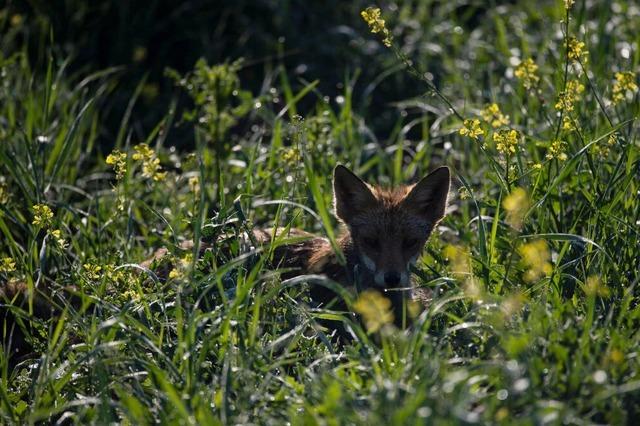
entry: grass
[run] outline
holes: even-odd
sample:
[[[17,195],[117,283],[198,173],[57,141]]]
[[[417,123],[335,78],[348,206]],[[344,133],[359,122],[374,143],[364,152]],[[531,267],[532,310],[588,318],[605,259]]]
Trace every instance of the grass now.
[[[638,10],[632,3],[594,4],[579,1],[566,13],[563,2],[499,6],[478,14],[469,9],[448,10],[445,5],[415,6],[409,1],[382,12],[395,39],[392,49],[375,48],[389,65],[376,81],[361,81],[356,73],[346,75],[339,96],[326,99],[315,80],[296,79],[284,65],[267,74],[263,92],[251,94],[238,74],[242,64],[199,65],[187,76],[169,72],[191,109],[168,105],[161,120],[141,137],[130,116],[145,88],[144,79],[131,99],[109,149],[100,144],[104,107],[118,89],[119,69],[70,72],[66,61],[52,54],[45,69],[33,69],[25,49],[15,49],[0,60],[0,250],[2,283],[24,282],[30,294],[49,287],[48,303],[58,305],[60,314],[51,319],[38,318],[35,296],[21,306],[2,300],[3,319],[10,313],[33,347],[33,355],[19,362],[9,358],[10,323],[3,320],[4,351],[0,352],[0,413],[3,423],[94,422],[207,424],[292,422],[301,424],[382,423],[629,423],[640,413],[639,340],[640,204],[638,118],[640,105],[637,87],[614,103],[615,72],[639,71]],[[357,299],[322,276],[303,276],[284,281],[266,266],[272,247],[255,247],[236,238],[243,230],[276,224],[304,229],[335,239],[339,227],[331,212],[331,170],[338,162],[350,165],[369,181],[387,185],[413,181],[442,163],[451,166],[456,177],[449,214],[430,241],[415,271],[418,285],[432,288],[435,298],[408,331],[387,326],[370,334],[353,314],[309,307],[307,286],[328,285],[351,305]],[[393,78],[415,87],[415,98],[384,100],[385,115],[397,117],[387,133],[374,131],[376,91]],[[176,266],[166,281],[139,265],[159,247],[167,247]],[[353,329],[354,341],[343,346],[315,327],[320,320],[342,321]],[[482,109],[495,102],[515,133],[500,133],[483,117]],[[198,259],[198,248],[181,249],[182,240],[223,237],[226,242]],[[531,56],[539,79],[527,90],[517,63]],[[439,98],[443,96],[463,119],[479,119],[477,139],[460,133],[463,123]],[[194,134],[195,146],[191,152],[175,151],[177,128]],[[560,112],[554,105],[574,80],[584,87]],[[571,36],[586,43],[576,61],[570,58],[565,45]],[[35,204],[49,205],[53,216],[33,225]],[[379,43],[362,22],[352,22],[371,43]]]

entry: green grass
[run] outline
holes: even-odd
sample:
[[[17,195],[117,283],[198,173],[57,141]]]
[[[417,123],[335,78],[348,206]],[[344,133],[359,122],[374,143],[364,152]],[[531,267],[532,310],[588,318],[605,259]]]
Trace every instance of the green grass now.
[[[104,109],[118,88],[119,69],[70,72],[64,59],[52,54],[47,68],[33,69],[23,48],[0,59],[0,257],[13,259],[0,265],[0,282],[25,281],[30,291],[48,286],[61,314],[47,321],[35,316],[32,302],[17,307],[3,299],[2,316],[11,313],[34,347],[33,357],[17,364],[0,351],[0,415],[2,423],[95,422],[209,424],[222,423],[370,424],[473,423],[630,423],[640,412],[639,302],[640,258],[640,188],[639,91],[611,105],[615,71],[640,71],[637,5],[576,2],[567,27],[563,2],[501,6],[474,14],[474,8],[448,10],[445,5],[415,6],[409,1],[383,12],[397,47],[416,68],[405,71],[391,49],[375,49],[388,65],[377,81],[361,81],[356,72],[346,76],[338,98],[325,98],[316,81],[297,80],[283,65],[266,74],[263,93],[248,93],[234,63],[212,67],[201,62],[188,78],[169,72],[194,108],[186,111],[167,104],[164,118],[142,137],[130,117],[146,85],[142,80],[110,144],[125,154],[126,173],[119,180],[105,160],[111,149],[100,144]],[[338,163],[348,164],[368,181],[388,185],[414,181],[442,163],[451,166],[455,176],[450,212],[428,244],[415,272],[417,284],[432,288],[435,298],[409,331],[388,327],[371,334],[351,314],[308,307],[308,285],[337,286],[318,275],[284,280],[266,266],[272,247],[250,247],[236,238],[243,230],[279,223],[335,238],[339,227],[331,212],[331,169]],[[492,127],[480,117],[484,105],[495,101],[519,135],[514,153],[498,152]],[[138,265],[160,247],[168,247],[178,267],[167,282]],[[435,72],[433,83],[463,119],[479,118],[484,135],[475,140],[458,132],[463,122],[421,81],[426,71]],[[381,108],[375,91],[390,78],[415,86],[415,98],[385,99]],[[326,319],[347,323],[354,331],[354,341],[342,347],[314,325]],[[199,260],[179,245],[183,240],[226,236],[224,249],[216,248]],[[528,91],[513,74],[518,60],[530,57],[538,64],[539,83]],[[560,115],[553,105],[572,79],[586,87],[573,109]],[[569,62],[564,45],[569,35],[586,42],[588,61]],[[373,105],[398,118],[387,134],[375,133]],[[55,215],[45,227],[32,224],[34,204],[47,204]],[[182,131],[194,134],[194,151],[182,153],[171,148]],[[133,155],[140,142],[152,147],[146,170]],[[546,158],[554,140],[563,140],[566,159]],[[369,44],[378,42],[356,15],[352,24]],[[519,189],[526,194],[513,209],[508,202]],[[52,230],[59,230],[67,246],[57,245]],[[575,130],[562,128],[567,113]],[[3,341],[11,333],[3,319]],[[342,294],[350,304],[358,295]],[[162,169],[152,170],[157,155]],[[69,285],[77,303],[69,303]]]

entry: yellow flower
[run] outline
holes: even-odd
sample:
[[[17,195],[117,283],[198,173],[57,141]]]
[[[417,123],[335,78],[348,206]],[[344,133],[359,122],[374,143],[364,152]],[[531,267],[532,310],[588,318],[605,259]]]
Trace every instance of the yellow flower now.
[[[471,198],[471,194],[467,188],[465,187],[460,187],[459,191],[459,198],[462,200],[470,199]]]
[[[625,356],[621,351],[617,349],[612,349],[608,355],[608,359],[615,364],[621,364],[624,360]]]
[[[175,268],[173,268],[169,273],[168,278],[173,280],[177,279],[181,279],[183,275],[181,271],[179,269]]]
[[[519,133],[515,130],[511,129],[503,129],[493,134],[493,140],[496,144],[496,149],[501,153],[508,156],[516,152],[516,148],[520,137]]]
[[[390,47],[392,42],[392,37],[389,31],[386,27],[385,22],[381,17],[381,9],[374,7],[367,7],[365,10],[361,11],[361,15],[369,27],[372,33],[378,33],[382,35],[383,39],[383,44],[388,47]]]
[[[190,189],[193,193],[198,194],[200,190],[199,177],[200,176],[191,176],[188,181],[188,185]]]
[[[570,37],[567,42],[568,59],[575,61],[581,61],[585,64],[588,60],[588,51],[585,50],[585,43],[576,39],[575,37]]]
[[[0,272],[7,273],[15,271],[16,267],[16,263],[14,259],[10,257],[4,257],[0,263]]]
[[[127,154],[119,151],[120,150],[115,150],[110,154],[109,154],[105,160],[106,164],[113,166],[114,170],[116,173],[116,179],[121,180],[126,173],[127,159]]]
[[[524,275],[525,280],[529,282],[534,282],[545,276],[550,275],[552,271],[551,254],[546,242],[543,240],[537,240],[519,246],[518,251],[527,270]]]
[[[133,147],[135,152],[132,156],[133,161],[142,161],[142,176],[146,178],[150,178],[156,181],[160,181],[164,180],[166,176],[166,172],[161,172],[160,160],[156,156],[155,152],[146,144],[142,143]]]
[[[498,128],[500,127],[509,125],[509,116],[504,116],[495,102],[491,104],[487,104],[481,113],[483,120],[489,124],[494,128]]]
[[[459,130],[459,134],[463,136],[467,136],[472,139],[477,140],[479,136],[483,135],[484,133],[480,126],[480,120],[476,119],[468,119],[463,121],[463,126]]]
[[[538,69],[538,65],[534,62],[532,58],[527,58],[519,64],[516,68],[514,73],[517,78],[522,81],[523,86],[528,90],[532,89],[539,81],[539,77],[537,74]]]
[[[556,158],[560,161],[566,161],[568,157],[566,153],[564,152],[566,148],[566,142],[561,140],[554,140],[548,148],[545,157],[549,160]]]
[[[119,283],[117,282],[124,281],[127,277],[127,272],[123,269],[118,269],[115,264],[108,264],[104,266],[104,272],[108,280],[114,283]]]
[[[375,290],[366,290],[360,294],[353,306],[355,311],[363,317],[368,332],[372,333],[377,331],[383,326],[393,322],[394,318],[393,312],[391,310],[391,301]]]
[[[47,205],[43,204],[35,204],[32,208],[34,214],[34,218],[32,224],[42,228],[48,228],[51,224],[54,215],[51,209]]]
[[[614,84],[612,88],[612,100],[614,105],[624,101],[628,93],[632,94],[638,91],[638,86],[636,83],[636,77],[635,73],[629,71],[627,72],[615,72],[615,80]]]
[[[57,229],[53,230],[48,231],[48,233],[54,240],[60,249],[65,249],[68,245],[66,241],[62,236],[61,230]]]
[[[570,131],[576,130],[575,124],[571,117],[567,115],[566,114],[563,118],[562,127],[563,130]]]
[[[102,270],[102,266],[91,263],[84,263],[83,267],[89,279],[96,280],[100,278]]]
[[[555,105],[555,109],[567,112],[573,111],[575,102],[581,100],[581,96],[585,89],[585,86],[576,80],[572,80],[567,82],[565,90],[558,95],[558,99]]]
[[[2,205],[7,204],[10,198],[10,193],[8,189],[8,186],[5,181],[3,177],[0,177],[0,205]]]
[[[531,205],[528,195],[525,189],[518,187],[519,188],[514,188],[508,196],[504,198],[502,205],[506,213],[506,221],[512,226],[517,229],[521,228],[525,216]]]
[[[584,287],[585,294],[591,296],[608,297],[610,293],[609,288],[603,284],[600,278],[596,276],[589,276],[586,280]]]
[[[293,147],[285,150],[282,155],[283,160],[289,165],[294,165],[299,164],[302,160],[299,149],[295,147]]]

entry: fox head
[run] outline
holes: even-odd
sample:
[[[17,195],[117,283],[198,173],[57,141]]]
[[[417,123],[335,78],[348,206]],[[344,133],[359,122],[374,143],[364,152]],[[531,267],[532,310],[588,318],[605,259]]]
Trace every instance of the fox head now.
[[[440,167],[414,185],[387,190],[368,185],[344,166],[338,165],[334,171],[334,202],[336,214],[348,226],[355,250],[363,266],[373,275],[376,286],[387,288],[406,286],[409,282],[409,268],[417,259],[433,229],[444,216],[450,184],[450,172],[448,167]]]

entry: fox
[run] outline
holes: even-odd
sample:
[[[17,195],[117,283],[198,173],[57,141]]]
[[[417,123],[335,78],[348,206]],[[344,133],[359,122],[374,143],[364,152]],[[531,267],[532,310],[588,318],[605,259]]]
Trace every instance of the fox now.
[[[294,244],[281,246],[276,249],[274,263],[294,270],[294,274],[316,274],[323,275],[347,288],[370,289],[382,292],[391,300],[396,324],[403,318],[402,309],[408,299],[426,306],[430,301],[430,291],[411,285],[411,268],[417,261],[434,229],[445,216],[450,188],[451,175],[448,167],[442,166],[412,185],[405,185],[388,189],[366,183],[344,165],[337,165],[333,172],[333,211],[342,224],[337,242],[346,262],[341,264],[337,253],[326,238],[315,236],[298,229],[291,229],[290,236],[299,237],[308,236],[308,240]],[[329,305],[334,295],[324,287],[311,287],[311,299],[319,305]],[[253,236],[264,244],[270,241],[271,232],[256,229]],[[290,271],[284,278],[292,276]]]

